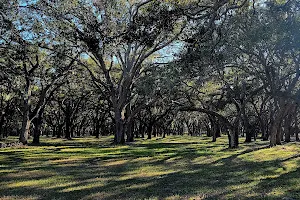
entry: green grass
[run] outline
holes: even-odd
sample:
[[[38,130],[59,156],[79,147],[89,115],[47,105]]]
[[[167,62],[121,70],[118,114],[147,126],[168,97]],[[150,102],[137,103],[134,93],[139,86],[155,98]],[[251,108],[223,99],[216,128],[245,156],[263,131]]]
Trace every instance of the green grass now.
[[[129,145],[112,147],[110,143],[112,138],[102,138],[98,140],[91,138],[82,138],[69,141],[58,139],[50,139],[42,138],[42,146],[30,146],[19,149],[14,148],[0,149],[0,200],[23,199],[65,199],[69,200],[80,199],[209,199],[300,199],[300,148],[299,143],[292,143],[268,149],[268,143],[259,141],[255,143],[243,144],[236,150],[228,150],[226,137],[219,139],[216,143],[212,143],[209,138],[187,137],[171,137],[164,139],[140,140]]]

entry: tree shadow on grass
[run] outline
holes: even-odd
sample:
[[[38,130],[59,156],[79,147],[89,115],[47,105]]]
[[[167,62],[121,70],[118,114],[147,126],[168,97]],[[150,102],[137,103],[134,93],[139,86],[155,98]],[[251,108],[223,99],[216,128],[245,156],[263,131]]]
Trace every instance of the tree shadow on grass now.
[[[295,199],[300,199],[300,169],[299,167],[294,170],[290,172],[286,173],[284,173],[276,177],[272,177],[264,179],[257,184],[253,190],[260,194],[261,194],[265,195],[269,193],[270,199],[274,198],[275,199],[277,198],[272,194],[276,194],[276,191],[282,189],[280,188],[284,187],[287,189],[284,191],[280,191],[283,193],[281,196],[291,200]],[[295,159],[300,157],[300,155],[296,155],[291,157],[287,159],[282,160],[282,162],[285,162],[289,160]],[[297,165],[300,166],[300,161],[298,158],[297,163]]]
[[[19,159],[25,155],[21,152],[7,152],[5,163],[6,169],[14,169],[19,170],[20,176],[10,176],[6,173],[1,174],[0,198],[6,196],[20,195],[26,197],[34,194],[42,199],[101,199],[105,200],[120,199],[146,199],[151,198],[164,199],[172,196],[186,198],[199,196],[203,199],[260,199],[264,198],[279,199],[286,197],[297,197],[297,187],[292,187],[288,180],[299,176],[299,169],[277,176],[276,170],[282,167],[282,162],[298,159],[299,155],[292,156],[284,159],[259,162],[253,162],[242,160],[239,156],[268,147],[262,146],[252,149],[247,149],[235,154],[206,163],[197,163],[191,162],[194,158],[213,156],[215,152],[205,151],[205,147],[182,143],[175,144],[165,143],[161,144],[137,144],[133,147],[123,148],[117,152],[100,148],[98,153],[89,157],[76,160],[68,160],[68,157],[61,157],[60,152],[52,149],[46,149],[40,152],[33,153],[33,161],[37,162],[37,166],[26,166],[27,159]],[[279,197],[266,196],[267,192],[278,187],[286,187],[290,188],[291,196],[285,193]],[[269,177],[251,185],[255,178],[265,176]],[[24,173],[38,171],[40,175],[33,177]],[[45,152],[54,155],[47,160],[42,156]],[[63,148],[73,147],[84,151],[84,147],[71,145]],[[39,183],[29,185],[29,181],[46,180]],[[110,153],[112,155],[101,155],[101,152]],[[72,153],[68,154],[61,154],[72,158]],[[253,188],[252,197],[247,196]],[[15,185],[12,183],[21,183],[25,185]],[[167,162],[173,158],[175,162]],[[10,160],[15,160],[12,166]],[[61,159],[56,162],[56,158]]]

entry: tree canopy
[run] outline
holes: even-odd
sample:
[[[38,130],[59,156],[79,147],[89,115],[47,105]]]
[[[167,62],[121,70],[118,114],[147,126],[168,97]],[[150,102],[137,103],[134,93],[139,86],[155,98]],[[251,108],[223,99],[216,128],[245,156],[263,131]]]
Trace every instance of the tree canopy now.
[[[247,143],[259,138],[270,141],[270,146],[280,145],[283,141],[299,140],[298,113],[298,102],[300,97],[299,82],[300,70],[299,65],[300,29],[298,1],[225,1],[133,0],[122,1],[106,0],[64,0],[60,1],[50,0],[25,1],[10,0],[0,3],[0,83],[0,137],[17,134],[23,144],[27,144],[31,134],[34,143],[38,143],[41,134],[68,138],[92,135],[98,138],[102,135],[114,135],[114,144],[133,142],[134,138],[147,136],[148,140],[155,136],[180,135],[189,134],[194,136],[207,135],[214,141],[223,134],[227,134],[229,147],[237,148],[242,136]]]

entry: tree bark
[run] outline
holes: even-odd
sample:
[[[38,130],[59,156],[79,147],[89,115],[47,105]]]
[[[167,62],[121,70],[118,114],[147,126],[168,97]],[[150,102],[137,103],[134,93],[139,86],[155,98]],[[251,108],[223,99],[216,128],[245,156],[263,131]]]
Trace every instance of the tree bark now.
[[[95,127],[96,125],[94,135],[95,135],[97,139],[99,139],[100,131],[100,124],[98,120],[97,121],[96,123]]]
[[[70,131],[71,126],[70,128],[71,124],[70,120],[67,116],[66,118],[66,127],[65,138],[69,140],[71,139],[71,129]]]
[[[147,128],[147,132],[148,136],[147,139],[151,139],[152,135],[152,133],[153,125],[151,124],[149,124]]]
[[[291,130],[292,132],[291,127],[292,120],[292,116],[291,114],[285,119],[284,124],[284,134],[285,138],[284,141],[286,142],[290,142],[291,140]]]
[[[127,125],[126,128],[127,142],[133,142],[134,140],[134,124],[132,120],[130,120]]]
[[[237,148],[239,144],[239,127],[234,127],[233,129],[229,129],[228,137],[229,141],[229,148]]]
[[[43,117],[44,109],[45,107],[43,106],[39,111],[37,116],[33,119],[32,120],[33,126],[34,124],[33,139],[33,144],[39,144],[40,142],[41,129],[43,122]]]
[[[61,138],[63,129],[63,125],[61,124],[58,125],[57,134],[57,138]]]
[[[264,141],[268,141],[269,139],[269,134],[267,128],[267,127],[264,122],[263,119],[260,119],[260,127],[262,134],[262,140]]]
[[[211,137],[212,135],[212,131],[209,125],[210,124],[205,123],[206,131],[206,135],[207,137]]]
[[[115,114],[115,129],[116,129],[115,131],[114,144],[125,144],[125,140],[124,127],[124,120],[123,120],[121,115],[121,111],[116,111]]]
[[[141,138],[145,138],[145,132],[146,128],[145,125],[142,125],[140,128],[142,129],[139,129],[141,134]]]
[[[300,141],[299,136],[299,129],[297,125],[296,125],[295,129],[295,133],[296,141]]]
[[[276,137],[276,145],[281,145],[282,143],[282,138],[283,140],[282,135],[282,121],[281,121],[277,128]]]
[[[40,117],[36,117],[38,118],[35,118],[32,122],[34,126],[33,135],[33,144],[39,144],[40,142],[41,129],[42,123],[42,118]]]
[[[19,141],[25,145],[28,144],[28,140],[30,128],[31,120],[30,122],[30,117],[29,106],[27,105],[26,104],[24,109],[23,116],[22,125]]]
[[[276,141],[277,131],[278,129],[276,125],[276,124],[275,120],[272,125],[271,123],[270,134],[270,145],[271,147],[276,146]]]
[[[143,126],[141,121],[139,121],[139,124],[135,134],[136,136],[134,137],[139,138],[139,134],[142,134],[143,130]]]
[[[276,145],[281,145],[282,137],[282,125],[283,121],[286,117],[288,113],[296,107],[297,106],[293,103],[287,102],[289,103],[281,102],[280,110],[279,111],[277,115],[277,119],[274,121],[274,125],[273,131],[276,127],[276,131],[271,133],[273,135],[272,142],[270,142],[270,146],[274,146],[274,141]]]
[[[29,118],[29,111],[27,115],[27,113],[25,114],[24,114],[22,123],[22,127],[20,136],[19,141],[25,145],[28,143],[28,139],[29,135],[30,127],[31,122]]]
[[[26,95],[23,100],[23,107],[24,105],[23,112],[23,116],[21,132],[20,134],[19,141],[25,145],[28,143],[28,139],[29,135],[31,121],[30,120],[30,113],[31,99],[30,101],[31,95],[31,88],[30,90],[31,83],[28,77],[26,77]]]
[[[217,125],[215,119],[212,118],[214,117],[210,117],[211,126],[212,128],[211,127],[212,137],[212,142],[216,142],[217,136]]]
[[[253,131],[252,133],[251,129],[247,128],[246,128],[246,137],[245,142],[248,143],[252,142]]]
[[[130,104],[129,103],[126,107],[126,111],[125,116],[127,121],[126,125],[125,129],[126,127],[126,137],[127,135],[126,141],[129,142],[133,142],[134,140],[134,121],[133,121],[134,119],[130,117],[132,113]]]
[[[3,129],[4,123],[4,117],[5,119],[4,114],[2,114],[0,120],[0,139],[4,137],[4,133]]]

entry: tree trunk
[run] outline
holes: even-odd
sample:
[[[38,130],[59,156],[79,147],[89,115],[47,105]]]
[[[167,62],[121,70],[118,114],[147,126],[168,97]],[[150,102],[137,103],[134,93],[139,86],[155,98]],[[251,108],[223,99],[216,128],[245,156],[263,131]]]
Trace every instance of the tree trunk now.
[[[278,124],[277,122],[278,126],[277,129],[278,129],[276,133],[276,143],[277,145],[281,145],[282,144],[281,141],[283,141],[282,125],[284,118],[287,120],[288,120],[290,119],[286,118],[287,114],[288,115],[290,111],[295,109],[296,107],[296,105],[292,103],[287,103],[289,104],[285,104],[282,109],[283,109],[280,113],[278,117],[279,117]],[[291,119],[289,120],[291,121]]]
[[[117,111],[116,113],[115,111],[115,131],[114,144],[124,144],[125,142],[124,125],[124,121],[121,117],[121,111]]]
[[[31,121],[30,120],[30,107],[31,103],[30,99],[31,95],[30,83],[29,79],[26,79],[26,95],[24,98],[23,103],[24,107],[23,112],[23,116],[21,132],[20,134],[19,141],[25,145],[28,143],[28,139],[29,135]]]
[[[285,133],[285,142],[290,142],[291,140],[291,127],[289,127],[287,131]]]
[[[264,119],[260,119],[259,121],[260,123],[260,127],[262,134],[262,140],[264,141],[268,141],[269,137],[268,131],[266,126],[263,120]]]
[[[137,135],[134,137],[139,138],[139,134],[142,134],[143,130],[142,131],[143,127],[142,123],[143,122],[139,121],[139,125],[137,130],[136,131],[135,135]]]
[[[249,119],[248,121],[247,116],[244,116],[244,131],[246,136],[245,143],[249,143],[252,142],[252,138],[254,135],[253,128],[251,124],[250,126]]]
[[[71,121],[70,123],[70,119],[67,118],[66,121],[66,128],[65,132],[66,130],[65,134],[65,138],[69,140],[70,138],[71,140],[71,132],[70,127],[71,129],[70,125]]]
[[[212,142],[216,142],[217,137],[216,136],[216,131],[213,131],[213,133]]]
[[[29,108],[25,108],[23,115],[22,127],[20,135],[19,141],[25,145],[28,143],[28,139],[29,135],[30,127],[31,122],[29,116]]]
[[[128,104],[125,109],[126,111],[124,117],[125,115],[126,121],[128,123],[124,124],[127,125],[123,128],[125,128],[127,138],[126,139],[127,142],[133,142],[134,140],[134,123],[133,118],[131,118],[132,113],[131,106],[132,105]]]
[[[292,118],[294,116],[290,115],[287,115],[289,116],[285,119],[284,124],[284,130],[285,140],[283,141],[288,142],[292,141],[291,140],[291,130],[292,132],[291,128]]]
[[[219,122],[215,125],[217,125],[216,128],[216,138],[222,137],[221,136],[221,128]]]
[[[58,126],[57,133],[57,138],[61,138],[63,129],[63,125],[59,124]]]
[[[153,126],[154,125],[150,124],[149,125],[147,128],[147,133],[148,135],[147,139],[151,139],[152,131]]]
[[[141,138],[145,138],[145,135],[146,127],[147,126],[143,125],[141,131]]]
[[[283,143],[281,142],[283,138],[282,137],[282,123],[280,123],[280,125],[276,128],[278,129],[276,133],[276,143],[277,145],[281,145]]]
[[[55,137],[57,135],[56,128],[57,127],[52,127],[52,137]]]
[[[0,139],[3,138],[4,138],[4,133],[3,129],[4,123],[4,114],[1,115],[0,124]]]
[[[239,145],[239,127],[236,127],[234,133],[234,139],[235,143],[234,144],[234,148],[237,148]]]
[[[99,139],[100,131],[100,124],[98,120],[96,123],[96,126],[94,135],[95,135],[97,139]]]
[[[246,128],[246,137],[245,142],[248,143],[252,142],[252,135],[253,135],[252,131],[248,128]]]
[[[152,133],[153,131],[153,136],[156,137],[157,137],[157,126],[153,126],[155,127],[151,130],[153,130]]]
[[[221,132],[219,123],[218,122],[216,119],[212,118],[211,122],[212,124],[212,130],[211,128],[212,134],[212,138],[213,136],[212,142],[216,142],[217,138],[220,137],[220,132]]]
[[[276,145],[281,145],[282,135],[282,123],[284,119],[290,110],[294,105],[291,103],[285,103],[283,100],[281,103],[280,101],[280,106],[277,107],[278,111],[276,116],[275,119],[271,125],[270,142],[270,146],[272,147]]]
[[[8,137],[8,125],[7,122],[3,129],[3,137],[6,138]]]
[[[211,120],[212,127],[211,131],[212,129],[212,142],[216,142],[217,136],[217,126],[215,120]]]
[[[134,124],[132,120],[130,120],[127,125],[126,128],[127,142],[133,142],[134,140]]]
[[[40,142],[41,129],[42,121],[42,120],[39,116],[38,118],[36,118],[32,121],[34,126],[33,137],[33,144],[39,144]]]
[[[166,133],[169,132],[169,129],[165,129],[164,128],[162,137],[165,138],[166,138]]]
[[[281,145],[281,124],[282,124],[280,119],[276,119],[271,126],[270,131],[271,131],[270,136],[270,146],[272,147],[277,145]]]
[[[297,125],[296,125],[295,129],[295,133],[296,141],[300,141],[299,138],[299,129]]]
[[[237,148],[239,145],[239,132],[240,134],[239,120],[237,120],[231,128],[229,128],[228,138],[229,140],[229,148]]]
[[[212,131],[209,125],[210,124],[205,124],[206,129],[206,133],[207,137],[211,137],[212,135]]]
[[[35,117],[32,121],[34,125],[33,138],[33,144],[39,144],[40,142],[41,129],[43,122],[43,116],[44,108],[45,107],[41,108],[37,116],[38,117]]]
[[[229,147],[229,148],[233,148],[234,146],[234,139],[233,130],[229,129],[228,135]]]
[[[72,139],[74,136],[74,131],[75,127],[72,121],[70,124],[70,134]]]
[[[270,145],[271,147],[276,146],[276,142],[277,130],[278,130],[276,125],[275,122],[275,120],[272,125],[271,123],[270,134]]]
[[[237,148],[239,144],[238,138],[239,134],[239,132],[237,128],[232,129],[234,130],[229,129],[228,140],[229,138],[229,148]]]

